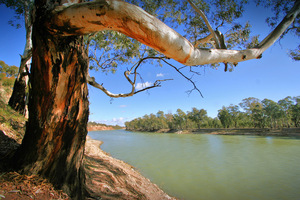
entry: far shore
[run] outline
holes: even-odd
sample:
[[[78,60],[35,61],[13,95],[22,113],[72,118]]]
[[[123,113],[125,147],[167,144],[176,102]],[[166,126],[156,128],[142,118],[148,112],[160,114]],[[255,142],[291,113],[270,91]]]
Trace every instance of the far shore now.
[[[174,129],[176,130],[166,129],[162,129],[153,131],[137,130],[127,130],[130,131],[141,131],[148,132],[165,133],[186,134],[204,134],[225,135],[246,135],[267,136],[299,136],[300,138],[300,128],[282,128],[278,129],[262,128],[230,128],[226,129],[222,128],[209,128],[207,129],[202,129],[186,130],[182,130]]]
[[[96,131],[111,130],[116,130],[112,127],[110,126],[96,125],[92,125],[94,126],[89,126],[87,127],[88,131]]]
[[[87,130],[89,131],[87,132],[94,131],[102,131],[113,130],[117,130],[122,129],[124,128],[115,128],[114,126],[104,125],[88,125]]]

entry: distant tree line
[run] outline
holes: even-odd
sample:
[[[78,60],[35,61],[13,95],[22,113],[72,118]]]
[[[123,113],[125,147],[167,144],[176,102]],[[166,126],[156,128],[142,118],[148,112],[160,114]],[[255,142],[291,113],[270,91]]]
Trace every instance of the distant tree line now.
[[[192,111],[185,112],[178,108],[175,114],[170,113],[166,114],[162,111],[159,111],[155,114],[146,115],[125,123],[127,130],[148,131],[155,131],[163,129],[180,130],[192,130],[204,128],[273,128],[271,129],[280,128],[300,127],[300,96],[294,97],[289,96],[277,102],[269,99],[263,99],[262,101],[253,97],[246,98],[238,105],[230,105],[227,107],[223,106],[222,109],[218,110],[218,116],[214,118],[207,116],[207,111],[203,109],[192,108]]]

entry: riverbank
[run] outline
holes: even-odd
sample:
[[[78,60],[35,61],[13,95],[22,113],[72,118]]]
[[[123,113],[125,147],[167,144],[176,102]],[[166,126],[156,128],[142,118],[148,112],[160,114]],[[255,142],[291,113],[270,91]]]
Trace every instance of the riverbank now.
[[[131,166],[119,160],[113,158],[100,149],[101,141],[93,140],[87,136],[85,150],[84,163],[86,180],[85,182],[88,195],[87,199],[141,199],[148,200],[173,199],[165,193],[156,185],[142,175]],[[0,199],[35,199],[39,200],[58,199],[71,199],[61,191],[56,190],[48,181],[36,175],[27,176],[14,171],[8,168],[6,160],[11,156],[20,145],[24,135],[25,129],[25,123],[26,119],[18,113],[14,111],[9,107],[0,99],[0,186]],[[103,127],[96,127],[97,130],[114,130],[112,129],[103,129]]]
[[[87,129],[89,131],[96,131],[111,130],[116,130],[114,128],[110,126],[99,125],[96,125],[92,126],[88,126]]]
[[[113,158],[108,154],[100,149],[101,141],[91,139],[90,137],[87,137],[85,149],[84,164],[86,181],[85,182],[88,195],[87,199],[113,199],[158,200],[169,200],[174,199],[165,193],[155,184],[143,176],[130,165],[120,160]],[[70,199],[66,194],[59,190],[55,190],[53,186],[46,180],[36,175],[28,176],[20,174],[17,172],[8,170],[1,170],[1,162],[0,167],[1,176],[0,177],[0,198],[15,199],[37,199],[41,200],[60,199]],[[0,160],[4,154],[4,156],[14,151],[18,147],[19,143],[5,135],[5,132],[0,131],[1,144],[5,140],[6,148],[1,145],[1,150]]]
[[[97,131],[112,130],[116,130],[123,129],[125,128],[117,125],[108,125],[95,122],[88,122],[87,129],[89,131]]]
[[[149,132],[164,133],[187,134],[204,134],[225,135],[246,135],[267,136],[290,136],[294,137],[295,136],[299,136],[300,138],[300,128],[283,128],[279,129],[259,128],[244,128],[234,129],[236,128],[224,129],[221,128],[217,129],[212,128],[210,129],[204,129],[184,130],[164,129],[163,129],[152,131]],[[132,131],[137,131],[146,132],[148,131],[138,130],[129,130]]]
[[[290,128],[274,129],[264,128],[260,129],[256,128],[247,128],[243,129],[203,129],[197,130],[194,132],[192,133],[202,133],[220,135],[248,135],[267,136],[300,136],[300,128]]]

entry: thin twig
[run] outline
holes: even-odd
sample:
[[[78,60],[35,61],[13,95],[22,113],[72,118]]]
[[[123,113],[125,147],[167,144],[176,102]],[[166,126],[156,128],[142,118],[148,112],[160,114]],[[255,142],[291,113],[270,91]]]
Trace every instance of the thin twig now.
[[[167,57],[147,57],[140,59],[131,69],[124,72],[124,75],[127,80],[130,84],[132,88],[131,87],[131,92],[122,94],[114,94],[108,91],[103,85],[96,82],[94,77],[90,77],[88,74],[87,80],[90,85],[95,87],[101,90],[107,95],[113,98],[126,97],[132,96],[140,92],[151,89],[156,87],[160,87],[161,86],[161,82],[170,80],[174,80],[172,79],[156,80],[154,84],[152,86],[146,87],[140,90],[136,91],[135,90],[136,78],[139,74],[137,71],[140,66],[143,62],[144,61],[148,59],[158,59],[162,60]],[[134,80],[132,81],[128,76],[132,74],[135,75],[134,76]],[[134,72],[132,73],[132,72],[134,69]]]
[[[147,90],[157,87],[161,87],[161,82],[165,81],[169,81],[174,79],[164,79],[162,80],[156,80],[154,84],[152,86],[146,87],[140,90],[135,92],[135,94],[142,92],[146,90]]]
[[[189,78],[182,73],[179,69],[170,63],[163,59],[162,61],[164,62],[173,68],[182,76],[186,79],[193,84],[194,88],[192,90],[191,89],[189,93],[190,93],[194,90],[197,90],[203,99],[203,96],[201,92],[197,87],[194,81],[191,80],[191,78]],[[182,66],[181,68],[183,68]]]

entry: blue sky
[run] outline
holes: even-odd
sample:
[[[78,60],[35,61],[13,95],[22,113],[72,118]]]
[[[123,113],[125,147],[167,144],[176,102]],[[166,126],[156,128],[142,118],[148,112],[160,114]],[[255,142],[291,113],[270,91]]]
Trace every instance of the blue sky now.
[[[232,104],[238,105],[244,98],[251,97],[255,97],[261,99],[268,98],[277,101],[288,96],[300,96],[300,62],[296,62],[289,58],[287,54],[288,50],[296,47],[300,39],[292,36],[287,36],[279,42],[277,42],[264,53],[262,59],[243,62],[238,65],[233,72],[224,72],[223,64],[218,70],[207,68],[200,69],[201,76],[194,77],[194,80],[201,91],[204,97],[203,99],[198,93],[194,92],[190,95],[185,94],[187,90],[192,89],[192,85],[171,68],[167,66],[161,67],[152,66],[148,64],[141,67],[140,72],[143,76],[145,82],[153,82],[157,79],[166,79],[171,78],[175,80],[164,82],[160,88],[155,88],[146,92],[140,93],[132,97],[112,99],[96,88],[89,87],[90,113],[90,121],[96,121],[109,124],[122,124],[126,121],[161,110],[167,113],[175,113],[178,108],[184,111],[190,111],[192,107],[201,108],[207,110],[209,116],[216,117],[219,109],[223,106],[228,106]],[[20,56],[23,52],[25,43],[25,33],[24,28],[17,29],[8,25],[8,20],[12,19],[13,15],[13,11],[0,4],[0,42],[1,46],[0,51],[0,59],[11,65],[19,66],[20,60]],[[99,83],[103,83],[111,92],[116,93],[120,92],[124,93],[130,91],[130,86],[123,77],[123,71],[127,66],[120,66],[116,74],[107,74],[92,71],[90,76],[94,76]],[[265,19],[270,13],[267,9],[249,6],[244,14],[243,20],[249,20],[253,27],[253,34],[260,34],[260,39],[262,39],[272,30],[265,24]],[[182,66],[174,60],[173,64],[177,66]]]

